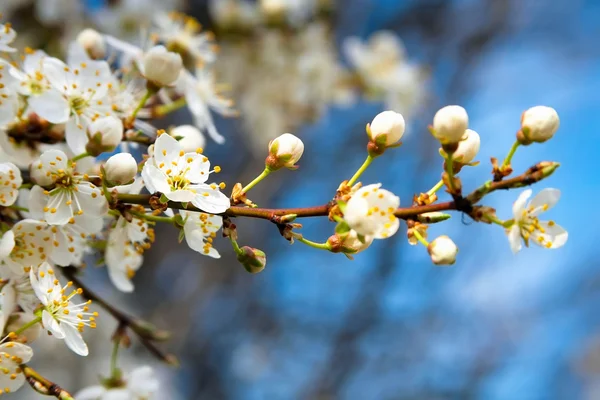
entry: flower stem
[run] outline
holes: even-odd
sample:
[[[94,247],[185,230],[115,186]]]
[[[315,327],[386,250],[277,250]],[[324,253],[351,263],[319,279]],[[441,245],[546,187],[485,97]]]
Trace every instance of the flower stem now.
[[[33,184],[31,183],[24,183],[18,188],[21,189],[29,189],[33,187]]]
[[[26,380],[33,390],[45,396],[52,396],[62,400],[75,400],[70,393],[63,389],[55,383],[47,379],[26,364],[21,364],[20,366],[23,373],[27,379]]]
[[[16,330],[14,331],[9,333],[3,340],[4,341],[11,336],[17,336],[38,323],[42,321],[42,319],[41,315],[35,318],[29,322],[25,324]]]
[[[348,186],[353,186],[360,177],[364,171],[368,168],[374,159],[371,155],[368,155],[365,161],[348,182]]]
[[[243,253],[243,252],[239,246],[236,240],[230,237],[230,240],[233,248],[235,252],[235,253],[239,255]]]
[[[444,184],[443,180],[441,180],[435,184],[427,193],[428,196],[432,196],[434,194],[440,189],[444,186]]]
[[[120,372],[117,365],[118,359],[118,354],[120,346],[120,337],[118,334],[114,339],[113,349],[112,349],[110,365],[110,373],[111,378],[116,380],[120,378]]]
[[[156,215],[142,213],[133,211],[130,211],[131,214],[137,217],[144,219],[148,221],[156,222],[173,223],[174,221],[174,217],[154,216]]]
[[[177,110],[183,107],[187,104],[185,97],[181,97],[171,103],[160,105],[153,108],[153,115],[157,116],[163,116],[167,114]]]
[[[317,243],[309,240],[302,237],[297,237],[296,239],[300,242],[301,242],[311,247],[318,249],[330,251],[332,246],[328,243],[330,242],[321,243]]]
[[[504,160],[502,164],[502,168],[503,167],[510,165],[513,157],[516,152],[516,151],[520,145],[520,143],[519,141],[515,141],[510,149],[508,154]]]
[[[72,158],[71,161],[75,162],[86,157],[89,157],[90,155],[89,153],[85,152],[84,152]]]
[[[246,193],[265,178],[272,172],[269,168],[265,168],[261,174],[248,184],[242,189],[241,194],[245,194]]]
[[[29,212],[29,209],[24,207],[21,207],[16,205],[12,205],[7,208],[13,209],[19,211],[25,212]]]
[[[429,245],[429,242],[423,238],[423,236],[419,233],[417,229],[413,229],[412,231],[414,236],[415,236],[420,243],[426,247],[430,246]]]
[[[149,99],[155,92],[154,90],[148,89],[147,89],[144,95],[140,100],[140,101],[134,110],[129,118],[130,121],[134,121],[136,117],[139,112],[144,106]]]
[[[454,169],[452,153],[447,154],[446,163],[446,171],[448,175],[448,181],[450,190],[453,194],[455,192],[454,181]]]

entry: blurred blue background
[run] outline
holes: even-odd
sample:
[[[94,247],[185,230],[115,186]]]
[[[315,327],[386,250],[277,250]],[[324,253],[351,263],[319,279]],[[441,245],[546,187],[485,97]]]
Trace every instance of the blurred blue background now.
[[[430,227],[430,237],[448,233],[460,247],[458,262],[450,268],[433,267],[424,248],[408,246],[404,227],[390,240],[378,241],[353,261],[296,244],[290,246],[269,222],[238,220],[241,243],[263,249],[268,255],[268,267],[258,276],[246,274],[233,258],[224,239],[216,244],[224,258],[214,263],[177,245],[174,231],[158,232],[159,238],[136,279],[136,295],[124,296],[112,289],[102,270],[89,271],[89,280],[115,301],[126,302],[131,311],[175,332],[169,348],[182,359],[180,370],[158,369],[170,379],[168,399],[475,399],[600,399],[600,268],[594,252],[600,215],[591,204],[599,194],[600,182],[594,167],[600,151],[598,138],[600,97],[600,2],[591,0],[459,0],[454,1],[340,0],[337,4],[334,29],[337,44],[350,34],[365,37],[381,29],[395,30],[404,41],[410,59],[430,68],[429,101],[410,122],[402,147],[377,160],[361,181],[380,182],[410,206],[412,194],[427,190],[439,179],[441,164],[436,144],[425,129],[440,106],[460,103],[469,111],[470,126],[481,134],[480,167],[466,169],[460,174],[467,191],[490,178],[489,157],[503,158],[516,136],[522,111],[539,103],[556,108],[561,118],[561,129],[549,143],[520,148],[513,162],[514,171],[522,171],[539,161],[558,161],[562,165],[552,177],[534,187],[534,192],[548,186],[562,189],[562,199],[549,215],[568,230],[571,238],[564,248],[552,250],[529,248],[514,256],[500,227],[474,223],[456,213],[449,222]],[[298,172],[282,171],[265,182],[252,199],[268,207],[308,206],[326,203],[342,180],[349,178],[365,157],[365,126],[384,105],[362,100],[350,108],[329,107],[322,117],[296,131],[307,147]],[[216,121],[228,141],[222,146],[210,145],[206,154],[224,168],[226,182],[248,181],[262,169],[262,157],[245,149],[243,128],[236,121]],[[509,218],[518,191],[492,194],[483,203],[498,209],[499,217]],[[325,219],[307,219],[302,231],[307,238],[324,242],[334,227]],[[205,1],[189,3],[186,10],[211,26]],[[141,356],[144,350],[133,348]]]

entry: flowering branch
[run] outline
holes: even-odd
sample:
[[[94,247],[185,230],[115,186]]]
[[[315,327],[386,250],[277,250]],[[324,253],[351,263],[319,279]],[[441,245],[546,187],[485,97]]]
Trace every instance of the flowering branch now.
[[[71,394],[53,382],[45,378],[32,368],[25,364],[21,364],[21,368],[26,380],[33,390],[43,395],[49,396],[53,396],[61,400],[75,400]]]

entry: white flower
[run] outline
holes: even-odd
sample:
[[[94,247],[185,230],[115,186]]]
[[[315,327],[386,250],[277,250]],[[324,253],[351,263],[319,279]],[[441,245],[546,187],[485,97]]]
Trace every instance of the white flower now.
[[[76,41],[86,52],[92,59],[100,59],[105,57],[106,51],[106,45],[105,41],[103,37],[100,33],[93,29],[88,28],[81,31],[77,36]]]
[[[50,83],[44,73],[43,66],[43,60],[48,56],[43,50],[36,50],[38,51],[27,52],[22,64],[22,70],[14,67],[10,69],[11,76],[19,82],[18,89],[19,93],[26,96],[36,96],[51,88]]]
[[[159,388],[159,382],[156,378],[152,369],[148,366],[142,366],[133,370],[129,376],[124,378],[124,386],[115,388],[106,388],[100,385],[88,387],[76,393],[74,397],[78,400],[149,400],[154,397]]]
[[[132,292],[134,289],[131,279],[135,276],[136,271],[141,267],[143,260],[144,243],[148,240],[149,232],[148,226],[145,221],[135,218],[129,223],[124,217],[120,216],[115,225],[108,234],[107,243],[105,254],[105,262],[108,270],[109,276],[116,288],[124,292]]]
[[[459,142],[458,147],[453,154],[453,161],[459,162],[463,164],[468,164],[472,162],[478,153],[480,148],[480,137],[478,133],[468,128],[465,132],[463,139]]]
[[[389,237],[396,233],[399,227],[399,220],[395,217],[394,213],[400,204],[400,199],[392,193],[384,189],[380,189],[381,184],[372,184],[363,187],[354,193],[346,205],[344,213],[344,218],[348,225],[359,234],[365,236],[371,236],[376,239],[381,239]]]
[[[10,24],[0,24],[0,52],[14,52],[17,50],[9,46],[14,40],[17,36],[16,32],[12,29]]]
[[[155,46],[146,52],[143,58],[143,71],[145,78],[152,82],[158,87],[169,86],[176,82],[182,69],[182,60],[180,55],[174,52],[170,52],[163,46]]]
[[[184,152],[194,152],[200,148],[204,149],[206,140],[201,132],[195,126],[189,125],[182,125],[174,128],[169,132],[171,136],[175,137],[175,138],[179,137],[179,142]]]
[[[206,33],[200,33],[201,25],[194,18],[181,13],[173,12],[168,14],[159,12],[154,19],[155,24],[158,29],[155,33],[158,40],[166,45],[169,50],[175,51],[181,54],[184,60],[189,60],[191,65],[196,65],[199,63],[214,62],[215,58],[213,39],[213,35]]]
[[[238,114],[233,108],[233,102],[220,94],[216,87],[214,73],[206,68],[197,68],[195,77],[186,72],[180,81],[180,85],[185,85],[179,90],[184,93],[188,107],[193,116],[195,125],[200,129],[207,132],[209,136],[219,144],[223,143],[225,139],[218,132],[216,128],[211,114],[211,110],[224,116],[234,116]]]
[[[22,179],[20,171],[13,163],[0,163],[0,205],[6,207],[14,204],[18,196],[18,190],[22,183]]]
[[[276,170],[282,167],[285,167],[291,169],[295,169],[299,168],[296,164],[302,156],[304,149],[304,144],[299,138],[292,134],[288,133],[285,133],[270,141],[269,146],[269,155],[266,162],[268,166],[271,170]]]
[[[216,236],[216,232],[222,227],[222,217],[203,213],[184,211],[179,212],[185,218],[184,230],[185,238],[188,245],[191,249],[195,251],[213,258],[220,258],[220,254],[212,245],[213,240]]]
[[[30,271],[31,284],[37,296],[43,305],[42,320],[45,329],[49,331],[56,339],[64,339],[68,347],[77,354],[83,356],[88,356],[88,348],[81,335],[85,326],[96,328],[95,319],[99,313],[89,311],[89,305],[92,301],[76,304],[71,301],[75,295],[83,293],[81,289],[69,291],[72,286],[72,281],[63,287],[57,279],[51,266],[47,263],[43,263],[35,274],[33,267]]]
[[[558,248],[562,246],[567,242],[568,236],[568,232],[553,221],[539,221],[538,215],[552,208],[558,201],[560,197],[560,190],[548,188],[539,192],[527,205],[526,203],[532,193],[532,189],[528,189],[521,193],[513,206],[514,224],[506,231],[512,251],[516,253],[522,249],[521,238],[528,247],[530,240],[540,246],[547,248]]]
[[[218,186],[214,184],[205,184],[211,172],[209,159],[198,153],[185,153],[176,139],[166,134],[161,134],[155,142],[153,157],[147,160],[142,171],[142,176],[149,191],[153,193],[158,191],[163,194],[170,200],[180,202],[190,202],[203,211],[211,213],[222,213],[230,207],[229,198],[220,192]]]
[[[113,116],[99,117],[87,126],[87,136],[89,141],[86,146],[87,152],[95,156],[103,152],[108,152],[113,150],[121,143],[123,135],[123,124],[120,118]]]
[[[450,105],[442,108],[436,112],[433,122],[433,134],[442,144],[458,143],[463,137],[468,127],[468,115],[466,111],[463,107],[456,105]]]
[[[48,150],[42,154],[38,163],[32,165],[32,171],[37,170],[39,175],[49,180],[41,182],[36,178],[37,183],[48,186],[48,182],[55,185],[53,189],[42,192],[45,200],[44,215],[46,221],[52,225],[63,225],[69,222],[74,215],[81,215],[85,212],[89,213],[91,217],[102,217],[107,213],[108,207],[106,199],[98,188],[91,183],[84,180],[85,175],[81,175],[74,170],[75,164],[68,161],[67,156],[61,150]]]
[[[12,67],[7,61],[0,59],[0,127],[1,127],[13,121],[17,114],[19,106],[19,102],[17,94],[18,82],[9,72]],[[1,47],[1,33],[0,35],[0,49]]]
[[[436,265],[453,265],[456,260],[456,256],[458,252],[458,249],[455,243],[446,235],[443,235],[438,237],[431,242],[428,247],[428,251],[430,255],[432,262]]]
[[[521,131],[527,140],[535,142],[544,142],[552,138],[558,129],[560,124],[559,116],[555,109],[545,106],[536,106],[527,110],[522,114],[521,121]]]
[[[75,154],[83,153],[88,140],[86,133],[88,125],[93,121],[101,116],[109,116],[112,112],[111,105],[107,98],[108,89],[112,84],[112,76],[108,64],[103,61],[92,61],[81,63],[75,66],[68,66],[58,59],[46,56],[42,61],[43,72],[52,89],[44,91],[40,94],[29,98],[29,108],[51,123],[66,123],[65,134],[68,145]]]
[[[0,241],[0,265],[8,266],[13,274],[20,276],[26,272],[32,267],[36,267],[48,259],[48,257],[51,235],[46,231],[47,223],[30,219],[25,219],[16,223],[11,230],[5,232]]]
[[[105,164],[104,167],[105,174],[108,181],[117,185],[122,185],[127,184],[133,181],[138,171],[138,166],[136,161],[130,153],[119,153],[110,157]]]
[[[22,372],[21,364],[29,362],[33,355],[33,351],[29,346],[16,342],[8,342],[0,345],[0,356],[2,359],[1,367],[3,372],[0,376],[0,394],[5,394],[14,392],[21,388],[25,382],[25,378]]]
[[[402,115],[393,111],[385,111],[378,114],[371,123],[367,131],[371,141],[376,142],[384,138],[383,145],[388,146],[395,144],[401,140],[405,130],[405,121]]]

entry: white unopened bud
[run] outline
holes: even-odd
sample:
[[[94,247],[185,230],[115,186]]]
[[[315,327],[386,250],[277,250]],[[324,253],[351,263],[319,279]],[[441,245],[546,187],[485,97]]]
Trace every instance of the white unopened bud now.
[[[169,86],[175,83],[179,76],[182,68],[182,58],[178,53],[170,52],[163,46],[156,46],[152,48],[144,55],[143,60],[144,75],[146,79],[150,81],[158,87]]]
[[[77,43],[82,47],[91,58],[96,59],[101,59],[105,57],[106,53],[106,44],[104,38],[100,33],[93,29],[87,28],[89,29],[85,29],[79,33],[76,39]]]
[[[371,140],[379,145],[388,146],[395,144],[400,141],[405,131],[405,120],[401,114],[393,111],[385,111],[378,114],[371,123],[367,131]]]
[[[452,105],[441,108],[435,115],[433,122],[433,135],[443,144],[456,143],[460,141],[468,127],[468,115],[466,111],[463,107],[456,105]]]
[[[200,148],[204,148],[205,144],[205,139],[203,135],[197,127],[190,125],[182,125],[174,128],[170,131],[170,135],[176,138],[181,146],[182,150],[186,153],[190,152],[194,152]]]
[[[88,126],[87,135],[89,140],[86,146],[86,150],[91,156],[96,156],[103,152],[113,151],[121,143],[123,136],[123,124],[120,118],[112,116],[107,116],[105,117],[98,118]]]
[[[454,160],[463,164],[467,164],[472,162],[478,153],[480,148],[480,137],[478,133],[468,128],[465,132],[463,139],[459,142],[458,147],[453,154],[453,160]]]
[[[347,255],[351,255],[356,254],[365,250],[371,245],[373,241],[373,237],[369,236],[364,236],[364,243],[359,240],[357,232],[351,229],[349,232],[342,234],[337,233],[331,236],[328,240],[331,247],[331,251],[337,253],[343,253]]]
[[[547,106],[536,106],[529,109],[522,114],[521,121],[521,132],[527,141],[540,142],[544,142],[552,138],[558,129],[560,124],[559,116],[555,109]]]
[[[435,239],[430,243],[428,247],[428,251],[431,257],[432,262],[436,265],[453,265],[455,262],[458,249],[455,243],[446,235],[442,235]]]
[[[268,168],[272,170],[276,170],[285,167],[291,169],[297,169],[296,163],[302,156],[304,149],[304,144],[299,138],[289,133],[286,133],[269,142],[269,155],[265,161]]]
[[[107,161],[104,166],[105,177],[108,182],[113,185],[122,185],[127,184],[133,181],[138,171],[138,166],[136,160],[128,153],[120,153],[110,157]]]

